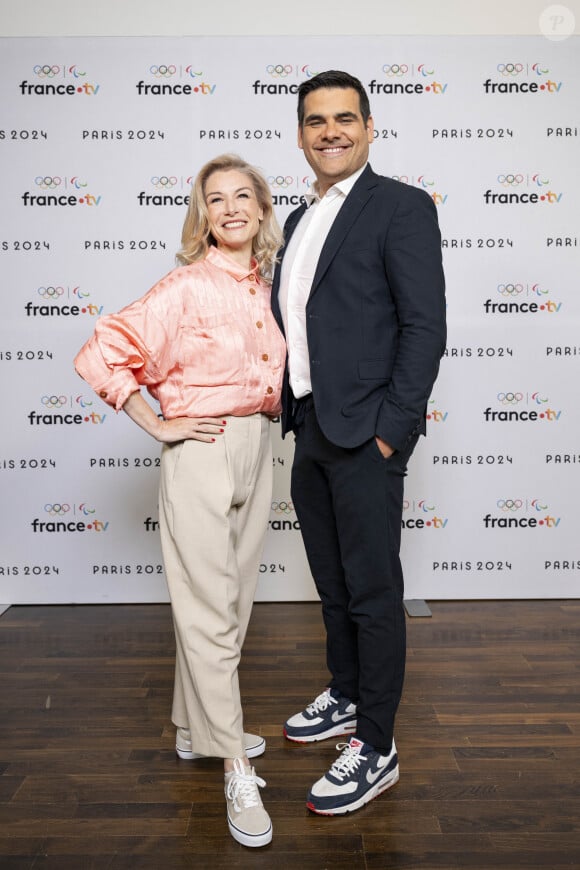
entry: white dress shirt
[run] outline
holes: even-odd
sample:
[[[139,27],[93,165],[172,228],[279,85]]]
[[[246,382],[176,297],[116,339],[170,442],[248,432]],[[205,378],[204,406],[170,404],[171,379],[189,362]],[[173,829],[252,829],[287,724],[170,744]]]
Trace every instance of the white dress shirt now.
[[[321,199],[316,192],[305,195],[308,207],[297,225],[284,254],[280,279],[279,302],[287,341],[290,385],[295,398],[301,398],[312,391],[306,328],[306,307],[320,255],[331,227],[352,187],[365,169],[365,165],[352,175],[332,186]]]

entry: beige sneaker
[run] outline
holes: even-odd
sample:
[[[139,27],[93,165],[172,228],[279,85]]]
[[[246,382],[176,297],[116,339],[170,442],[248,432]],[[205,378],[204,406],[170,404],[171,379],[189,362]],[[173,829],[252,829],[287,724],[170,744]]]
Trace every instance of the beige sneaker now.
[[[176,734],[176,752],[179,757],[186,760],[192,760],[207,757],[192,750],[191,732],[188,729],[178,728]],[[258,757],[264,753],[266,745],[265,739],[258,735],[244,733],[243,738],[245,751],[248,758]]]
[[[272,839],[272,823],[263,806],[258,788],[266,785],[265,781],[256,775],[254,768],[244,765],[242,759],[236,758],[234,762],[234,771],[225,774],[225,791],[227,806],[228,827],[233,838],[238,842],[247,847],[255,847],[264,846],[270,843]]]

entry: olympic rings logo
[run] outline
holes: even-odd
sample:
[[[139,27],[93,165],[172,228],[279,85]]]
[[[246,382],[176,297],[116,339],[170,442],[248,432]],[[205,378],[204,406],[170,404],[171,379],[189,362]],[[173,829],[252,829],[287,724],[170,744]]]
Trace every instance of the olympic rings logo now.
[[[39,287],[36,292],[43,298],[57,298],[64,294],[64,287],[54,287],[50,286],[48,287]]]
[[[395,175],[391,176],[392,179],[398,181],[408,184],[409,182],[409,177],[405,175]]]
[[[51,504],[49,503],[44,505],[44,510],[52,516],[56,515],[61,516],[69,512],[70,510],[70,505],[66,504],[61,504],[57,503]]]
[[[520,284],[513,284],[499,284],[497,288],[498,292],[504,296],[514,296],[520,294],[524,289],[524,285]]]
[[[152,65],[150,68],[150,73],[157,77],[171,77],[176,73],[177,69],[175,65]]]
[[[67,396],[58,396],[54,395],[48,396],[47,395],[42,397],[41,401],[44,406],[48,408],[57,409],[62,407],[67,404],[68,400]]]
[[[524,69],[524,65],[520,63],[514,63],[510,62],[508,63],[501,63],[497,65],[497,69],[500,74],[507,76],[509,75],[514,76],[519,75]]]
[[[406,74],[409,69],[408,65],[404,64],[386,64],[382,66],[382,71],[388,76],[401,76]]]
[[[519,403],[523,398],[523,393],[519,392],[501,392],[497,394],[497,398],[500,403],[505,405],[509,404],[514,405]]]
[[[289,502],[283,501],[278,502],[274,501],[271,504],[271,509],[274,513],[279,514],[285,514],[287,515],[295,511],[294,510],[293,504],[290,500]]]
[[[170,189],[174,187],[177,182],[177,177],[173,176],[170,177],[166,176],[154,176],[150,179],[153,186],[159,189]]]
[[[403,511],[409,510],[410,504],[409,500],[405,499],[403,501]]]
[[[293,71],[293,65],[271,64],[266,67],[268,74],[274,77],[278,77],[282,78],[290,75]]]
[[[60,67],[56,65],[50,66],[52,65],[45,64],[43,65],[35,65],[33,68],[33,72],[38,76],[42,78],[51,78],[59,74],[60,70]]]
[[[507,173],[509,174],[501,174],[497,176],[497,182],[505,186],[513,186],[521,184],[524,180],[524,176],[521,174]]]
[[[291,186],[294,182],[294,177],[290,176],[282,176],[280,175],[275,177],[270,175],[267,180],[270,186],[278,188],[286,188]]]
[[[62,178],[57,176],[53,177],[47,176],[39,176],[35,178],[35,184],[43,189],[54,189],[59,186],[62,182]]]
[[[499,499],[497,502],[497,506],[500,510],[507,511],[516,511],[520,509],[523,505],[523,501],[520,499]]]

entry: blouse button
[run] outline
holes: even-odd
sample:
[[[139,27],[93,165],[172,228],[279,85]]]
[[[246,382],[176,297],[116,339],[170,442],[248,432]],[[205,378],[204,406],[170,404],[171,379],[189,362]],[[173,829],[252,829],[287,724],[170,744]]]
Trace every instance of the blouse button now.
[[[273,389],[272,387],[268,387],[266,391],[268,394],[272,394],[273,393]]]
[[[248,280],[255,282],[256,280],[256,278],[254,274],[253,273],[248,276]]]
[[[256,324],[257,328],[260,329],[264,326],[263,325],[262,321],[257,321]]]
[[[256,293],[256,291],[254,287],[251,287],[250,286],[249,291],[251,295],[255,295]]]
[[[268,361],[269,357],[268,354],[264,353],[262,356],[262,360],[264,361]]]
[[[104,399],[108,396],[107,392],[103,390],[99,392],[99,396]]]

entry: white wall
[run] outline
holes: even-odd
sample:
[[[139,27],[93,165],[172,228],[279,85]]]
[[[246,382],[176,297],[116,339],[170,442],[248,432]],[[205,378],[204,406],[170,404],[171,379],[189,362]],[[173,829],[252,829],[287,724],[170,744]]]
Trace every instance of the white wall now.
[[[270,0],[225,0],[202,4],[189,0],[104,0],[91,4],[74,0],[21,0],[17,3],[0,0],[0,36],[64,36],[221,35],[311,34],[315,35],[410,34],[537,35],[541,32],[540,17],[546,9],[554,8],[557,14],[575,17],[575,34],[580,24],[580,0],[569,0],[564,4],[552,4],[543,0],[488,0],[481,4],[464,0],[366,0],[323,0],[313,4],[310,0],[294,0],[289,4],[277,4]]]

